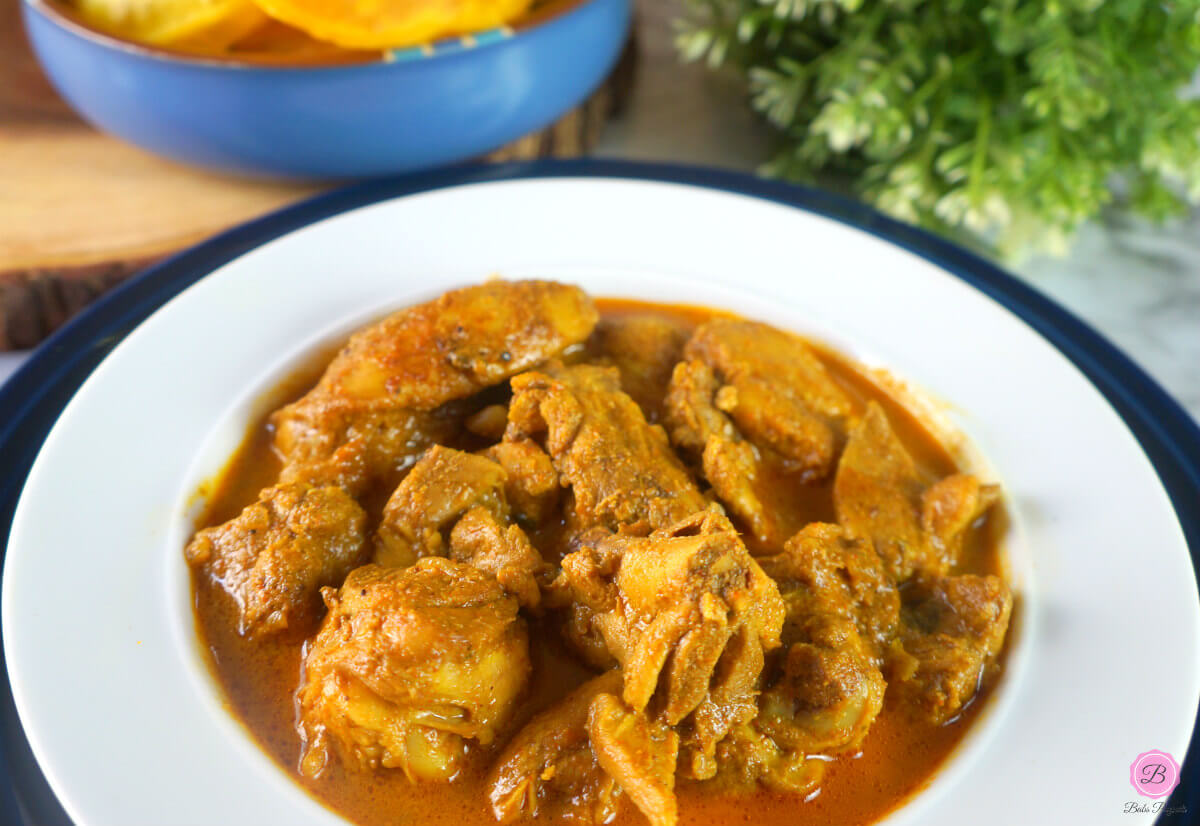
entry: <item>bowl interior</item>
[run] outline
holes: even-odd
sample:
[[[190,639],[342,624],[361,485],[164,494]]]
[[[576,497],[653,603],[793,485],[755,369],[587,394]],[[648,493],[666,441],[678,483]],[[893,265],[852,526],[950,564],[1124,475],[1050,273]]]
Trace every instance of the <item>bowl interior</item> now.
[[[380,295],[357,310],[332,321],[291,346],[259,374],[245,383],[202,441],[176,495],[171,527],[162,553],[166,563],[167,602],[171,606],[172,628],[183,666],[213,725],[230,730],[232,736],[248,739],[240,726],[232,726],[226,699],[209,666],[196,630],[190,572],[181,552],[206,504],[201,490],[218,475],[246,435],[247,427],[271,409],[266,405],[273,389],[321,354],[331,353],[354,331],[396,309],[428,300],[450,288],[480,281],[484,272],[432,288],[416,288]],[[620,272],[572,268],[569,275],[541,270],[500,273],[506,277],[555,277],[582,286],[596,297],[631,298],[664,303],[683,303],[726,310],[795,331],[882,369],[877,355],[834,326],[797,310],[735,289],[666,276],[659,272]],[[932,780],[931,787],[887,819],[915,817],[969,766],[975,753],[984,748],[1015,698],[1025,670],[1031,638],[1028,618],[1036,599],[1032,560],[1019,513],[1010,514],[1001,552],[1017,597],[1005,659],[1005,675],[988,697],[986,706]],[[900,376],[889,374],[892,383],[888,389],[930,425],[932,431],[957,456],[964,469],[995,480],[998,472],[963,429],[965,423],[943,402]],[[263,772],[282,773],[263,751],[250,756]]]

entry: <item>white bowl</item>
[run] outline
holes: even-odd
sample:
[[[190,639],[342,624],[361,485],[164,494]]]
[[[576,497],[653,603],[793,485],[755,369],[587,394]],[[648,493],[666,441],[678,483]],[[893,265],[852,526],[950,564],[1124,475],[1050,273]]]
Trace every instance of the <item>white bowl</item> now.
[[[938,400],[946,418],[969,438],[1007,490],[1012,529],[1006,547],[1020,607],[1007,671],[980,719],[933,782],[887,819],[887,823],[959,824],[967,811],[976,826],[1029,822],[1128,823],[1129,765],[1142,751],[1161,748],[1183,759],[1200,695],[1200,606],[1182,528],[1155,469],[1121,418],[1074,364],[1017,316],[946,270],[865,231],[769,199],[641,177],[670,177],[631,166],[573,167],[584,176],[554,176],[555,167],[535,167],[534,177],[498,181],[496,171],[457,172],[351,191],[252,226],[173,264],[177,286],[195,276],[196,263],[271,238],[287,225],[305,225],[233,258],[157,310],[106,357],[62,412],[31,470],[13,521],[3,578],[4,649],[17,708],[37,760],[66,810],[79,825],[342,823],[271,761],[231,716],[199,653],[182,549],[198,504],[193,494],[222,465],[259,409],[256,400],[306,355],[386,311],[495,274],[577,282],[592,293],[722,307],[822,339],[868,364],[886,367]],[[1169,629],[1169,652],[1147,643],[1146,629]],[[341,211],[390,192],[434,188]]]

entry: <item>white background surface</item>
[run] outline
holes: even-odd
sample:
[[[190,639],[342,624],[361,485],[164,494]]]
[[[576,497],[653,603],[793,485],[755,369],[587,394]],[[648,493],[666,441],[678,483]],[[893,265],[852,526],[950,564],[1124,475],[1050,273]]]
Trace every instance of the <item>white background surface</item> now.
[[[1131,356],[1200,419],[1200,213],[1194,212],[1184,221],[1162,228],[1114,215],[1085,229],[1070,255],[1063,259],[1038,259],[1022,264],[1016,272],[1083,318]],[[671,22],[679,13],[678,0],[637,0],[641,41],[641,62],[632,100],[624,118],[608,126],[596,154],[605,157],[696,163],[750,171],[770,155],[770,133],[745,105],[742,85],[733,78],[716,76],[699,66],[680,66],[673,51]],[[22,362],[22,354],[0,354],[0,382]]]

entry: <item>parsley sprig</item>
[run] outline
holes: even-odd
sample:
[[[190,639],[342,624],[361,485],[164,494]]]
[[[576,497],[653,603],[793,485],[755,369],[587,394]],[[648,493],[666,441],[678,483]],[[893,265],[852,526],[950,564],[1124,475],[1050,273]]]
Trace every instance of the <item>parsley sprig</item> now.
[[[764,167],[767,174],[808,181],[834,174],[851,181],[859,194],[889,214],[949,235],[974,238],[1006,257],[1065,250],[1075,230],[1112,200],[1158,220],[1173,215],[1200,201],[1200,101],[1185,92],[1200,65],[1200,0],[688,0],[689,14],[681,24],[677,44],[684,58],[734,66],[747,77],[751,103],[781,134],[781,152]]]

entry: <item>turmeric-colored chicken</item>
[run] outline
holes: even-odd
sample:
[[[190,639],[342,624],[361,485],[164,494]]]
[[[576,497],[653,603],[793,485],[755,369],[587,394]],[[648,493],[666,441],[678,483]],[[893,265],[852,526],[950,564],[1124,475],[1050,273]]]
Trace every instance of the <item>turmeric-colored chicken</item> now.
[[[562,489],[559,476],[549,456],[532,439],[516,439],[509,441],[501,441],[482,452],[505,469],[505,494],[517,520],[531,526],[540,526],[556,515]]]
[[[701,362],[710,368],[721,383],[720,405],[746,437],[761,448],[770,449],[800,469],[821,476],[831,467],[836,440],[832,424],[852,414],[852,404],[811,350],[797,337],[761,323],[732,319],[714,319],[700,326],[685,346],[686,360]]]
[[[304,660],[304,678],[297,695],[298,725],[305,745],[300,768],[309,777],[319,776],[335,754],[350,769],[398,768],[414,779],[450,781],[461,769],[469,739],[488,746],[507,722],[530,673],[527,633],[515,599],[507,595],[493,577],[468,565],[433,556],[401,570],[370,565],[353,570],[339,591],[328,587],[322,592],[329,611]]]
[[[598,319],[590,299],[578,288],[547,282],[494,282],[447,293],[434,301],[403,310],[353,336],[310,393],[272,415],[276,446],[286,461],[279,486],[263,492],[260,501],[223,527],[199,533],[187,552],[192,565],[204,568],[239,604],[241,633],[259,636],[301,626],[320,614],[319,587],[337,584],[361,558],[364,515],[354,500],[368,482],[398,478],[431,443],[453,438],[463,414],[443,405],[483,389],[586,339]],[[535,599],[528,581],[520,587],[526,599]],[[434,495],[425,487],[417,495]]]
[[[628,707],[614,692],[620,692],[621,674],[616,669],[594,678],[530,721],[511,741],[495,763],[488,780],[490,802],[498,822],[505,824],[532,817],[599,824],[608,822],[616,815],[621,798],[627,795],[653,826],[674,826],[678,815],[674,789],[678,736],[670,727]]]
[[[541,370],[521,374],[512,380],[513,393],[505,442],[533,441],[544,447],[563,483],[570,486],[573,501],[571,517],[577,530],[600,526],[613,530],[623,527],[643,532],[672,523],[704,507],[705,501],[679,459],[675,456],[661,427],[648,424],[639,406],[621,389],[617,370],[585,364],[567,367],[552,364]]]
[[[505,493],[507,473],[500,465],[486,457],[435,445],[424,454],[389,498],[376,536],[375,563],[402,568],[425,556],[448,556],[490,573],[525,606],[536,607],[540,601],[539,578],[546,566],[520,526],[513,524]]]
[[[338,584],[352,568],[364,561],[366,516],[362,509],[344,490],[335,486],[314,487],[300,482],[269,487],[260,493],[257,501],[244,509],[239,516],[221,525],[199,531],[184,551],[188,563],[204,572],[236,602],[240,634],[258,638],[285,632],[308,633],[321,611],[320,588]]]
[[[434,301],[401,310],[352,337],[326,370],[316,387],[301,399],[273,414],[276,448],[285,459],[287,479],[321,478],[354,487],[366,480],[383,480],[394,485],[407,467],[433,442],[444,442],[461,419],[443,406],[507,379],[587,339],[598,318],[590,298],[578,288],[550,282],[527,281],[515,282],[494,281],[446,293]]]
[[[583,823],[606,823],[615,816],[621,789],[600,767],[592,748],[588,731],[588,719],[591,703],[597,696],[621,690],[620,670],[612,670],[581,685],[554,706],[539,713],[514,736],[495,761],[488,777],[489,798],[495,818],[503,825],[539,815],[548,819],[577,820]]]
[[[679,745],[679,735],[663,721],[650,719],[644,712],[632,710],[615,694],[604,693],[596,696],[589,707],[588,724],[589,738],[599,766],[611,777],[633,801],[652,826],[674,826],[677,819],[677,803],[674,793],[676,767]]]
[[[450,536],[450,558],[492,574],[506,591],[516,597],[521,606],[537,612],[541,602],[541,585],[551,571],[537,550],[520,527],[503,521],[484,507],[476,506],[464,514],[455,525]]]
[[[850,401],[812,351],[797,337],[760,322],[716,318],[700,326],[684,348],[687,359],[705,362],[729,389],[724,407],[747,438],[774,451],[803,469],[819,474],[828,470],[832,459],[834,435],[829,424],[852,413]]]
[[[715,746],[733,724],[753,717],[757,683],[766,652],[777,647],[785,610],[776,587],[754,561],[725,517],[710,509],[646,536],[611,535],[564,558],[558,587],[567,590],[575,601],[592,612],[594,626],[623,672],[623,698],[630,707],[674,726],[689,719],[689,748],[695,760],[711,759]]]
[[[741,435],[728,415],[718,407],[720,384],[710,368],[701,361],[685,361],[675,366],[666,400],[665,418],[674,444],[699,459],[704,476],[722,503],[747,526],[750,533],[762,543],[779,546],[786,537],[787,527],[783,523],[788,513],[769,507],[774,481],[759,450]]]
[[[830,756],[858,747],[882,708],[886,685],[881,669],[887,649],[898,632],[900,601],[897,590],[868,541],[849,536],[837,525],[812,523],[787,542],[783,553],[759,558],[763,570],[777,583],[787,612],[781,635],[782,648],[768,659],[757,713],[750,723],[737,726],[717,750],[716,761],[725,776],[732,775],[740,785],[759,781],[778,789],[805,791],[819,784],[826,762],[812,759],[812,755]]]
[[[777,476],[797,474],[810,481],[826,475],[833,464],[839,427],[852,414],[852,403],[830,376],[820,361],[799,338],[760,323],[730,319],[714,319],[700,326],[685,346],[686,360],[675,366],[665,404],[665,417],[674,443],[697,459],[716,494],[762,544],[779,548],[794,526],[786,520],[787,511],[776,507],[772,490]]]
[[[894,577],[902,583],[918,572],[935,575],[946,574],[957,561],[965,530],[999,498],[999,487],[980,483],[976,477],[958,473],[928,487],[918,472],[915,463],[892,428],[881,406],[871,401],[864,416],[852,429],[839,463],[834,488],[834,502],[839,523],[860,536],[870,538]]]
[[[900,596],[895,582],[869,540],[851,534],[837,524],[811,523],[787,541],[782,553],[756,558],[764,572],[775,581],[788,607],[788,620],[785,627],[794,627],[796,618],[817,611],[836,614],[854,623],[877,664],[882,664],[888,647],[897,635],[900,618]]]
[[[508,522],[509,510],[504,494],[505,472],[501,466],[485,457],[435,445],[423,455],[388,499],[376,537],[375,562],[394,567],[410,566],[419,557],[447,554],[449,534],[459,519],[472,508],[480,507],[503,522]]]
[[[621,387],[641,408],[649,422],[661,421],[663,404],[674,365],[682,359],[684,347],[690,335],[688,327],[681,323],[656,314],[634,313],[610,319],[602,319],[595,329],[590,345],[603,357],[611,361],[619,370]]]
[[[784,651],[765,687],[756,726],[786,750],[799,753],[834,753],[859,745],[882,708],[886,685],[881,670],[885,646],[895,637],[900,601],[895,587],[869,543],[847,536],[839,526],[813,523],[790,540],[782,554],[764,559],[764,567],[779,585],[788,611],[782,634]]]
[[[900,638],[903,651],[895,655],[893,680],[901,699],[936,724],[943,724],[957,716],[993,674],[1008,628],[1013,602],[1009,588],[996,576],[959,575],[916,579],[906,590]]]
[[[698,779],[711,779],[715,785],[739,791],[751,791],[760,784],[773,790],[806,797],[819,789],[830,757],[823,754],[811,754],[782,747],[752,723],[735,726],[717,746],[714,770]]]

